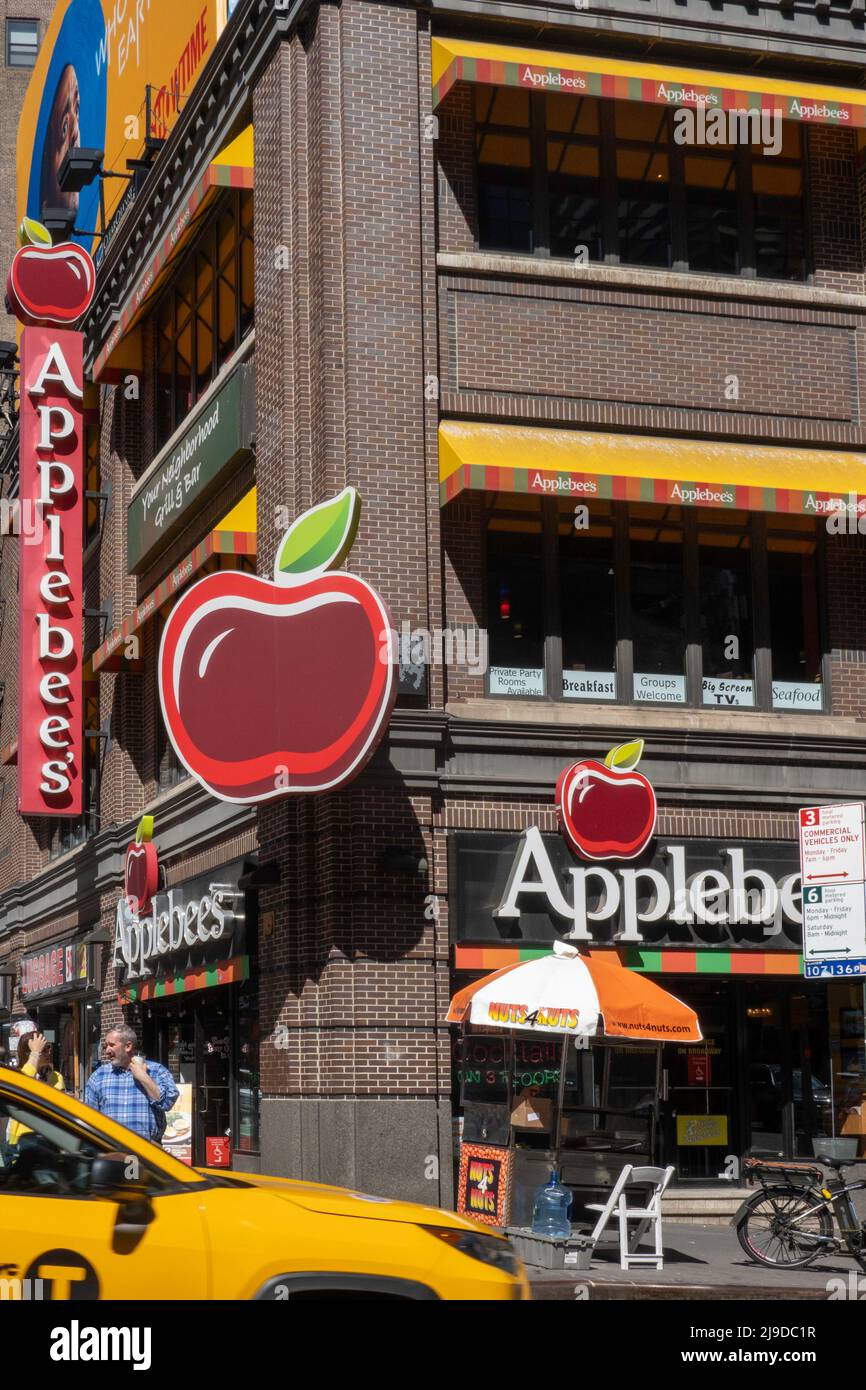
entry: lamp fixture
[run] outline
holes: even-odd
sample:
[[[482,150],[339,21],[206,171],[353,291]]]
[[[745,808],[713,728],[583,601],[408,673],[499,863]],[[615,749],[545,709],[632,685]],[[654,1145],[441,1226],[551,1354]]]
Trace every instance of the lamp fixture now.
[[[379,866],[384,872],[389,873],[413,875],[423,875],[427,874],[428,864],[426,857],[421,856],[415,851],[397,846],[387,848],[378,855]]]

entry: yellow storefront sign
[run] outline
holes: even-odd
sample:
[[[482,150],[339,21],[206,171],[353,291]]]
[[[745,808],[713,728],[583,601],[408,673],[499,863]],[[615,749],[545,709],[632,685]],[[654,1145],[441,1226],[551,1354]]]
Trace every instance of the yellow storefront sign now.
[[[683,1147],[709,1145],[726,1146],[728,1142],[728,1117],[724,1115],[677,1115],[677,1145]]]

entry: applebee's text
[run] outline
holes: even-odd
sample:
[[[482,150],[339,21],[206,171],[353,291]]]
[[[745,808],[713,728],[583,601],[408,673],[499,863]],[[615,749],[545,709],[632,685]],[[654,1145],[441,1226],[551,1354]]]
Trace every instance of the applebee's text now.
[[[178,889],[154,896],[151,913],[143,917],[134,912],[124,897],[117,903],[113,964],[114,969],[125,967],[127,980],[153,974],[152,963],[160,958],[188,952],[191,948],[218,941],[230,942],[236,924],[242,919],[242,895],[230,885],[213,883],[202,897],[187,901]]]
[[[528,908],[542,899],[554,914],[570,924],[565,937],[592,942],[594,923],[614,922],[614,936],[621,941],[642,942],[642,925],[664,922],[713,926],[758,925],[766,937],[781,934],[784,920],[802,924],[800,873],[786,875],[777,883],[766,870],[745,867],[743,848],[724,847],[720,867],[687,874],[684,845],[666,844],[667,873],[651,867],[609,869],[600,865],[570,868],[568,889],[562,886],[538,826],[525,830],[510,870],[503,896],[493,915],[502,922],[521,918],[521,903]]]
[[[81,814],[81,646],[82,642],[81,547],[83,469],[82,436],[83,367],[81,334],[27,327],[22,335],[21,356],[23,381],[20,455],[21,503],[39,508],[44,528],[39,542],[21,548],[19,589],[21,602],[18,773],[19,809],[22,814]]]

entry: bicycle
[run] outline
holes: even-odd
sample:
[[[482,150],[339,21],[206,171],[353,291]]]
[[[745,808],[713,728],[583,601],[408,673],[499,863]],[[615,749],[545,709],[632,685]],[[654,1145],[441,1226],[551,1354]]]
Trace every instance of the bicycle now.
[[[749,1184],[760,1182],[761,1190],[743,1203],[732,1220],[741,1247],[753,1261],[774,1268],[805,1268],[820,1256],[841,1252],[844,1247],[866,1272],[866,1222],[861,1223],[855,1211],[851,1193],[866,1189],[866,1179],[847,1184],[842,1177],[842,1169],[865,1160],[839,1160],[819,1154],[816,1161],[837,1172],[838,1176],[829,1180],[816,1165],[794,1161],[753,1158],[744,1160],[743,1174]],[[834,1233],[834,1216],[839,1229],[839,1238]]]

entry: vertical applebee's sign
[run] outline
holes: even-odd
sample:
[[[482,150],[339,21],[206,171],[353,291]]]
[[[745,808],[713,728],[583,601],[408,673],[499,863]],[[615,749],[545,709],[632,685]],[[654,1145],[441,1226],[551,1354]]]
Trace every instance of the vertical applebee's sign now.
[[[21,540],[19,563],[19,659],[18,810],[23,815],[82,815],[83,702],[82,697],[83,405],[83,335],[64,326],[75,322],[91,303],[96,275],[89,255],[73,243],[52,246],[48,232],[26,218],[18,234],[22,243],[13,260],[7,280],[8,307],[25,326],[20,341],[20,398],[19,493],[22,511],[29,505],[42,522]]]
[[[341,493],[298,517],[283,537],[276,554],[273,580],[239,571],[216,572],[197,582],[179,599],[165,626],[159,655],[158,682],[164,722],[174,748],[184,765],[215,797],[228,802],[252,803],[338,788],[358,773],[378,744],[395,700],[397,685],[397,644],[390,615],[382,598],[365,580],[337,568],[350,550],[357,530],[361,498],[348,486]]]

